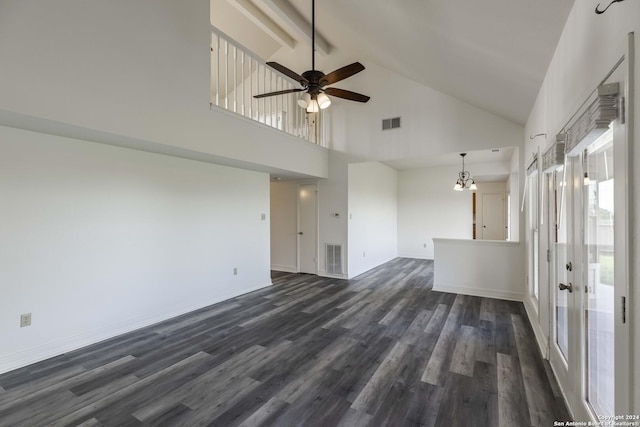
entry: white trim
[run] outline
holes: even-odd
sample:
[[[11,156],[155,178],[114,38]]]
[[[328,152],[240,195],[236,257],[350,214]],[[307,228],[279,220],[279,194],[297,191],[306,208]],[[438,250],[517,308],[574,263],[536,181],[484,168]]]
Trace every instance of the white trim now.
[[[285,272],[292,273],[296,273],[298,272],[296,266],[290,266],[282,265],[272,264],[270,269],[274,271]]]
[[[559,378],[553,364],[549,363],[550,367],[557,385],[560,390],[564,404],[568,411],[571,419],[575,419],[575,417],[571,407],[567,399],[567,395],[562,383],[559,380]]]
[[[614,264],[614,341],[615,345],[614,362],[614,379],[616,391],[615,414],[632,413],[634,399],[633,380],[629,374],[633,369],[632,335],[631,324],[634,320],[633,311],[633,295],[630,288],[630,268],[636,261],[632,256],[630,232],[632,228],[630,221],[633,214],[633,189],[630,183],[632,178],[630,171],[635,170],[631,148],[634,143],[634,90],[635,50],[634,33],[629,33],[627,37],[627,47],[622,64],[622,73],[624,77],[624,84],[619,95],[624,97],[626,106],[624,113],[628,117],[620,117],[614,123],[614,183],[614,207],[615,214],[614,235],[614,253],[617,253]],[[626,302],[626,322],[622,324],[622,297]],[[621,126],[625,137],[616,140]]]
[[[348,280],[348,276],[346,273],[340,274],[332,274],[328,273],[324,270],[318,270],[318,276],[323,277],[332,278],[343,279]]]
[[[532,327],[536,341],[542,354],[545,359],[549,360],[549,353],[548,338],[543,331],[537,316],[538,316],[530,298],[525,298],[523,302],[530,323]]]
[[[408,253],[404,253],[397,256],[400,258],[404,258],[419,259],[430,260],[434,260],[433,256],[430,257],[423,254],[419,254],[415,253],[414,254]]]
[[[468,246],[470,244],[482,245],[487,246],[512,246],[516,247],[520,245],[519,241],[492,240],[470,239],[461,239],[439,238],[433,238],[434,243],[438,242],[439,243]]]
[[[504,291],[487,289],[483,289],[468,287],[439,283],[434,283],[433,288],[434,291],[451,293],[498,299],[522,302],[523,300],[523,294],[515,292]]]

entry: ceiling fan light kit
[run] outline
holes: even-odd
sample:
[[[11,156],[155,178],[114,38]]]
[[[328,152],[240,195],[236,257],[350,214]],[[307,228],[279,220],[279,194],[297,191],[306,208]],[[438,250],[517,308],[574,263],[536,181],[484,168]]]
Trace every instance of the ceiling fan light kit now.
[[[330,98],[324,93],[320,93],[316,96],[317,95],[312,95],[307,92],[300,96],[297,102],[299,106],[305,109],[309,113],[313,113],[317,112],[322,109],[325,109],[330,106],[331,102]]]
[[[366,103],[371,97],[346,90],[330,87],[325,87],[347,78],[365,69],[363,65],[357,62],[351,64],[336,70],[326,75],[322,72],[315,69],[315,0],[312,0],[312,69],[305,72],[300,75],[284,66],[275,62],[266,62],[267,65],[296,81],[300,83],[303,89],[292,89],[256,95],[253,98],[260,98],[290,93],[301,92],[305,92],[299,98],[297,102],[299,106],[305,109],[309,113],[315,113],[330,106],[331,100],[328,95],[354,101]]]

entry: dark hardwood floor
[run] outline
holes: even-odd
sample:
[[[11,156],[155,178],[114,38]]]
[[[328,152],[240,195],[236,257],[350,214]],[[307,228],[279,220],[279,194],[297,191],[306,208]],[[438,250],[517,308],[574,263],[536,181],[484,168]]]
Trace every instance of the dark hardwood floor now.
[[[552,426],[554,420],[568,420],[568,414],[556,387],[552,387],[521,303],[443,293],[432,291],[433,261],[396,259],[350,281],[301,274],[273,273],[274,286],[242,296],[71,353],[0,375],[0,426],[100,426],[159,425],[176,426],[504,426]]]

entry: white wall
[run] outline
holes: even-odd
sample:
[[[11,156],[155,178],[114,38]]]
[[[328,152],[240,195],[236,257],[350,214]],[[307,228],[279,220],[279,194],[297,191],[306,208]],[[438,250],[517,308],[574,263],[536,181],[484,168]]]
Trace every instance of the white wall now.
[[[62,135],[77,137],[73,126],[120,136],[117,143],[142,146],[149,150],[166,152],[167,147],[177,147],[191,155],[195,153],[218,156],[217,162],[238,162],[238,166],[259,169],[264,166],[319,177],[327,177],[327,153],[325,149],[220,109],[210,110],[210,37],[209,0],[178,2],[172,0],[100,1],[71,0],[47,1],[2,0],[0,16],[0,61],[2,65],[0,84],[0,124],[36,130],[43,126],[55,127]],[[62,123],[68,126],[53,125],[46,120]]]
[[[388,166],[374,162],[352,164],[348,165],[348,206],[349,210],[348,231],[348,274],[350,278],[358,275],[381,264],[397,257],[397,226],[398,222],[397,209],[397,172]]]
[[[379,161],[426,156],[437,154],[504,147],[521,146],[523,127],[425,86],[400,76],[374,64],[366,63],[367,69],[345,83],[342,87],[371,95],[371,100],[365,104],[338,100],[331,105],[330,147],[339,151],[345,151]],[[381,119],[401,116],[401,128],[388,131],[381,131]]]
[[[477,240],[435,239],[434,282],[433,289],[439,291],[521,301],[523,296],[524,267],[523,248],[524,244],[520,242],[506,242]]]
[[[472,239],[472,193],[468,191],[459,192],[452,190],[460,168],[456,166],[442,166],[432,168],[403,170],[398,172],[398,250],[399,256],[404,257],[434,259],[433,238],[449,238]]]
[[[511,161],[509,176],[507,182],[507,190],[510,195],[510,208],[511,218],[510,241],[520,241],[520,199],[522,196],[520,190],[520,184],[522,181],[519,176],[520,170],[520,153],[524,151],[521,149],[516,149],[513,154]]]
[[[640,60],[638,37],[640,33],[640,3],[629,1],[615,4],[603,15],[593,14],[593,3],[576,1],[570,14],[525,129],[525,135],[547,133],[548,139],[538,138],[532,141],[525,139],[525,159],[540,148],[545,149],[569,118],[625,52],[628,32],[635,32],[636,37],[635,60],[635,87],[631,95],[635,97],[636,109],[628,112],[627,129],[633,133],[631,140],[637,143],[639,136],[637,129],[640,123],[640,109],[636,106],[640,98]],[[640,276],[640,263],[636,262],[640,253],[640,216],[638,211],[640,196],[640,174],[631,167],[629,202],[631,217],[629,235],[630,282],[629,287],[633,307],[640,308],[640,295],[638,280]],[[630,397],[632,404],[632,413],[640,413],[640,315],[631,315],[632,374],[632,393]],[[630,153],[630,165],[640,165],[640,150],[634,147]],[[536,319],[531,319],[535,329]]]
[[[348,267],[347,263],[349,242],[348,229],[348,171],[350,163],[363,161],[358,157],[334,151],[329,151],[329,178],[318,180],[318,225],[319,229],[318,240],[318,275],[327,276],[324,250],[326,244],[337,244],[342,246],[342,256],[343,274],[338,277],[348,278]],[[297,220],[297,185],[301,182],[310,182],[307,180],[299,181],[284,181],[271,183],[272,192],[271,196],[272,222],[271,232],[272,246],[272,268],[284,271],[295,271],[297,267],[297,240],[295,235]]]
[[[283,181],[279,182],[271,182],[270,188],[271,232],[271,269],[279,271],[292,272],[297,272],[297,183],[292,181]]]
[[[265,174],[4,127],[0,127],[0,191],[2,202],[0,213],[0,281],[2,288],[0,303],[0,372],[8,370],[269,285],[269,176]],[[18,328],[21,313],[33,313],[32,327]]]
[[[350,163],[362,161],[362,159],[345,153],[330,151],[329,156],[329,178],[320,180],[318,184],[319,216],[319,275],[326,275],[325,243],[342,245],[342,252],[343,278],[348,278],[348,253],[349,247],[348,224],[348,169]],[[334,216],[337,212],[339,217]]]

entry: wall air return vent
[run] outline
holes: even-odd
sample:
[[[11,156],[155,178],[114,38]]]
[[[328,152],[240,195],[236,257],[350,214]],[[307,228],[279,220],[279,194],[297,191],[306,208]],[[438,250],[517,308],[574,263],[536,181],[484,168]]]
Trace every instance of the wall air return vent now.
[[[382,122],[382,130],[388,130],[398,128],[400,128],[400,117],[394,117],[396,118],[383,119]]]
[[[342,275],[342,254],[341,256],[342,249],[341,245],[337,244],[326,244],[326,255],[325,259],[326,265],[326,273],[334,275]]]

